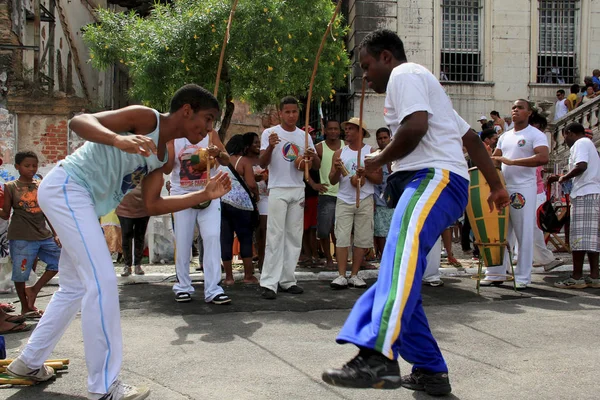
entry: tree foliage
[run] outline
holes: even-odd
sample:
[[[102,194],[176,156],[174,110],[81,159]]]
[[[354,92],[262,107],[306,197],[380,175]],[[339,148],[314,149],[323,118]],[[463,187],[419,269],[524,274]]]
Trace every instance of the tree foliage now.
[[[196,83],[212,91],[215,84],[218,62],[231,6],[231,1],[207,0],[179,0],[170,5],[158,4],[147,18],[141,18],[133,13],[116,13],[103,9],[98,10],[99,23],[87,26],[83,37],[89,47],[93,66],[102,69],[119,62],[127,66],[133,82],[130,96],[150,106],[166,111],[173,92],[186,83]],[[285,95],[306,96],[315,58],[322,38],[336,5],[330,0],[239,0],[227,46],[219,97],[229,99],[235,98],[248,103],[253,110],[262,110],[265,106],[275,104]],[[327,40],[321,57],[313,93],[314,100],[331,98],[335,88],[344,86],[350,62],[343,42],[347,27],[338,16]]]

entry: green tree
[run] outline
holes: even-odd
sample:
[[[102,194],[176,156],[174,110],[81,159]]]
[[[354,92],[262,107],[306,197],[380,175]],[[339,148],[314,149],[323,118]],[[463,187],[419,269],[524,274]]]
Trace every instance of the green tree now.
[[[133,13],[116,13],[103,9],[98,10],[99,23],[87,26],[83,37],[89,47],[93,66],[102,69],[119,62],[127,66],[133,82],[130,94],[132,98],[163,111],[168,109],[168,103],[175,90],[187,83],[196,83],[212,91],[215,84],[218,62],[232,2],[219,0],[179,0],[170,5],[157,4],[147,18],[142,18]],[[233,98],[247,102],[254,111],[260,111],[266,106],[275,104],[285,95],[306,96],[315,58],[323,35],[336,6],[331,0],[239,0],[227,45],[218,99],[227,104],[221,127],[221,135],[227,130],[233,110]],[[347,27],[338,16],[327,40],[321,57],[313,91],[313,99],[327,101],[335,93],[334,87],[343,87],[350,63],[344,42]]]

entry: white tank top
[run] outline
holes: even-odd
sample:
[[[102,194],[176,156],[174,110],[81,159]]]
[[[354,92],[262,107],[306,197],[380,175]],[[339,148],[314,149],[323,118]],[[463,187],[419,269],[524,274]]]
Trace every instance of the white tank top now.
[[[208,147],[208,134],[204,139],[197,144],[192,144],[185,138],[174,139],[174,149],[175,153],[173,169],[170,176],[171,186],[171,193],[178,194],[187,193],[197,191],[205,187],[207,183],[207,171],[198,171],[192,168],[191,156],[197,149]],[[212,177],[216,174],[216,168],[212,167],[211,172]]]
[[[350,182],[352,176],[354,176],[358,167],[357,162],[357,151],[351,150],[349,146],[345,145],[342,149],[340,157],[349,173],[346,177],[342,176],[339,183],[338,199],[339,199],[349,204],[355,203],[356,199],[356,189]],[[360,199],[362,200],[374,194],[374,184],[367,180],[363,187],[361,187],[360,194]],[[361,159],[360,166],[364,168],[364,160],[366,155],[371,153],[372,149],[370,145],[365,144],[361,150]]]

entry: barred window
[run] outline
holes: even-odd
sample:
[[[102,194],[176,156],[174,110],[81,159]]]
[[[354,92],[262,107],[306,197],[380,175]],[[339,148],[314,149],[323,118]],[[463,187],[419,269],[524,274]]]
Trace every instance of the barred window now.
[[[572,84],[579,81],[577,65],[577,27],[579,23],[579,0],[539,0],[539,42],[537,76],[537,83],[558,84]]]
[[[442,0],[441,4],[442,10],[442,40],[440,81],[474,82],[483,81],[483,75],[481,45],[481,0]]]

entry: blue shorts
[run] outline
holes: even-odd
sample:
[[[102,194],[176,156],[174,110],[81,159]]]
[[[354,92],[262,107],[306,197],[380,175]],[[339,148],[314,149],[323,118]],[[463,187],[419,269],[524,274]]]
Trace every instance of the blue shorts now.
[[[47,239],[35,241],[23,240],[9,240],[9,246],[10,256],[12,260],[13,267],[12,276],[12,281],[17,282],[26,282],[29,278],[30,273],[33,267],[36,257],[47,264],[46,271],[58,271],[58,266],[61,250],[52,237]]]

